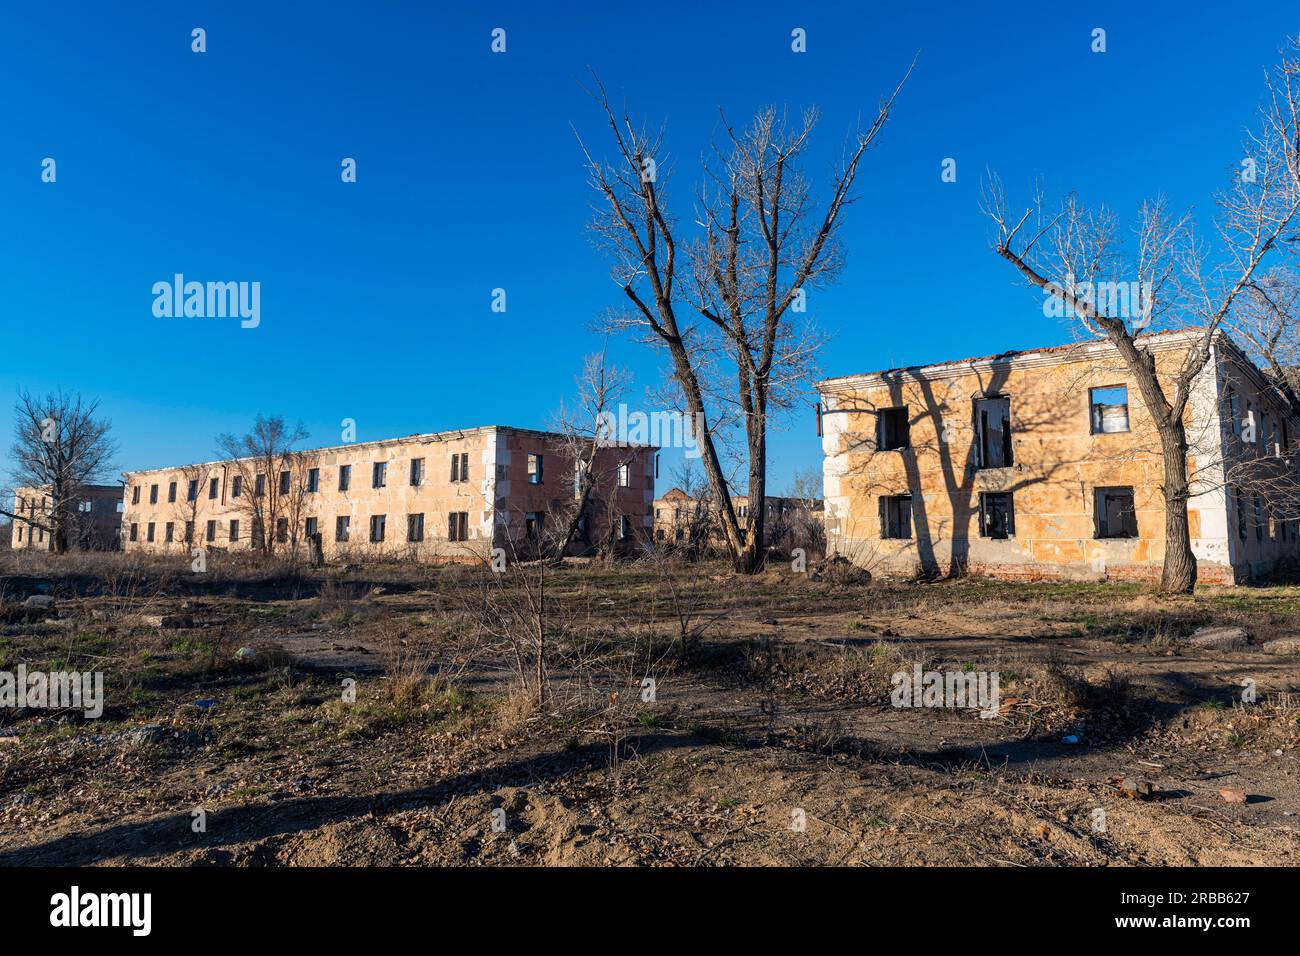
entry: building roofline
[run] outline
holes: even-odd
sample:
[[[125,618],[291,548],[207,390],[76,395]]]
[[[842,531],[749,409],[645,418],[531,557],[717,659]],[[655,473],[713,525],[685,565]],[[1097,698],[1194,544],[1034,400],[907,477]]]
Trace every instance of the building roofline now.
[[[428,433],[419,433],[403,436],[296,450],[299,454],[323,454],[351,449],[375,448],[414,442],[431,445],[490,432],[498,432],[528,435],[549,439],[564,437],[560,433],[506,425],[485,425]],[[124,478],[161,472],[169,472],[188,467],[209,467],[243,461],[255,460],[257,456],[244,456],[237,458],[224,458],[121,472]],[[658,446],[635,446],[657,451]]]

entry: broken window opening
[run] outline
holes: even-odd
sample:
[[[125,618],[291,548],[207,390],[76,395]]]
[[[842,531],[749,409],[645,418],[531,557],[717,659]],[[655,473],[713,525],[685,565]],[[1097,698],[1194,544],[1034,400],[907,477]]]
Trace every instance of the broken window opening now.
[[[975,400],[976,425],[978,441],[978,467],[983,469],[1008,467],[1013,464],[1011,436],[1010,398],[1001,396],[991,396]]]
[[[912,539],[911,517],[912,495],[896,495],[894,496],[881,496],[880,501],[881,537],[887,539]]]
[[[982,537],[993,539],[1006,539],[1015,536],[1013,495],[1009,493],[981,493],[980,498],[979,521],[979,532]]]
[[[1130,486],[1120,488],[1097,488],[1095,493],[1096,538],[1134,538],[1138,536],[1133,490]]]
[[[1129,431],[1127,385],[1090,388],[1091,430],[1092,434],[1109,434]]]
[[[882,451],[904,449],[910,447],[910,430],[907,405],[899,408],[882,409],[877,412],[877,448]]]

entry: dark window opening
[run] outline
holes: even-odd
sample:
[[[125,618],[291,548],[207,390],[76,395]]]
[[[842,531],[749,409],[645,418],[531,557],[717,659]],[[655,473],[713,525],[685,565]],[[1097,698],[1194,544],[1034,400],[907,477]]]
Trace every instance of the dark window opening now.
[[[1015,535],[1013,494],[1009,493],[981,493],[980,498],[980,521],[979,532],[982,537],[993,539],[1006,539]]]
[[[422,542],[424,538],[424,514],[408,514],[408,542]]]
[[[877,411],[877,447],[880,451],[910,448],[910,429],[907,406],[898,408],[884,409]]]
[[[1011,434],[1010,399],[1006,397],[990,397],[976,400],[975,405],[978,446],[978,468],[995,468],[1008,467],[1013,464]]]
[[[1133,489],[1129,488],[1100,488],[1095,491],[1096,538],[1133,538],[1138,536]]]
[[[895,496],[881,496],[880,501],[881,537],[888,539],[912,539],[911,517],[912,497],[908,495],[897,495]]]

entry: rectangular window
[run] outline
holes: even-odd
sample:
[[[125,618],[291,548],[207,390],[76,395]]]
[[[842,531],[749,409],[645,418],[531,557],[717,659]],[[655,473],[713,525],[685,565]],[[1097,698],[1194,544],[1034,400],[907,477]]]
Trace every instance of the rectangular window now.
[[[422,542],[424,538],[424,514],[408,514],[408,542]]]
[[[448,534],[448,540],[453,542],[466,541],[468,538],[468,512],[449,513]]]
[[[469,457],[468,453],[451,454],[450,463],[450,480],[454,483],[468,480],[468,461]]]
[[[384,540],[385,535],[386,515],[373,515],[370,520],[370,541],[374,543],[378,543]]]
[[[543,531],[545,519],[545,514],[540,512],[528,512],[525,517],[525,536],[530,540],[535,540],[539,539]]]
[[[217,499],[219,492],[219,478],[211,478],[209,484],[209,500]]]
[[[350,520],[349,516],[341,516],[336,518],[336,542],[346,542],[349,540]]]
[[[208,520],[206,523],[206,528],[205,537],[207,542],[215,542],[216,538],[216,520]]]
[[[256,497],[262,497],[265,493],[265,474],[257,474],[255,477],[255,486],[254,493]]]
[[[158,500],[158,485],[153,483],[150,487],[149,503],[152,505],[157,504]]]
[[[423,484],[424,462],[424,458],[416,458],[411,460],[410,465],[410,469],[409,482],[411,486],[417,487]]]
[[[618,487],[630,487],[630,464],[623,463],[618,466]]]
[[[911,521],[912,499],[911,495],[897,495],[893,496],[881,496],[880,503],[881,537],[888,539],[910,539],[912,535]]]
[[[1129,487],[1096,488],[1094,502],[1096,533],[1096,538],[1133,538],[1138,536],[1133,489]]]
[[[228,531],[229,541],[234,542],[239,540],[240,523],[238,519],[233,519],[229,521]]]
[[[140,500],[140,486],[133,486],[132,493],[132,505],[138,505]]]
[[[910,430],[907,406],[896,408],[882,409],[877,412],[877,449],[883,451],[909,448],[910,444]]]
[[[155,523],[150,521],[147,525],[146,534],[146,542],[154,542],[155,538]]]
[[[240,497],[242,493],[242,476],[236,475],[232,477],[231,486],[231,497],[236,498]]]
[[[1008,467],[1013,465],[1011,435],[1010,399],[1006,397],[989,397],[975,400],[976,427],[978,444],[978,468],[997,468]]]
[[[338,487],[340,492],[346,492],[350,490],[351,465],[343,465],[339,467]]]
[[[174,522],[166,522],[165,527],[165,543],[172,543],[174,539]]]
[[[1242,428],[1240,401],[1238,394],[1230,386],[1227,390],[1227,404],[1228,428],[1231,434],[1240,437]]]
[[[131,523],[129,531],[129,540],[133,542],[137,541],[138,535],[138,525],[135,523]]]
[[[279,479],[279,494],[284,495],[289,494],[291,485],[291,476],[290,471],[286,470],[280,472]]]
[[[631,520],[629,516],[621,514],[619,524],[619,535],[620,539],[625,540],[631,538],[632,532]]]
[[[981,493],[980,498],[979,532],[982,537],[994,539],[1006,539],[1015,535],[1013,497],[1011,493]]]
[[[319,489],[319,468],[312,468],[308,470],[307,483],[307,493],[317,493]]]
[[[192,543],[194,534],[194,521],[185,521],[185,543]]]
[[[1264,532],[1265,524],[1261,496],[1257,493],[1253,495],[1253,512],[1256,537],[1258,541],[1264,540]]]
[[[309,517],[305,519],[304,526],[305,534],[309,540],[314,537],[318,532],[318,519],[314,517]]]
[[[527,467],[528,481],[530,484],[539,485],[543,483],[544,456],[540,454],[529,454],[527,457]]]
[[[264,535],[262,519],[256,516],[252,518],[251,535],[251,545],[255,548],[262,548],[264,544]]]
[[[1129,423],[1127,393],[1127,386],[1120,385],[1090,389],[1091,425],[1091,434],[1104,434],[1129,431]]]
[[[386,486],[386,480],[387,462],[378,462],[373,464],[372,477],[372,488],[378,489]]]
[[[168,493],[168,498],[167,496],[168,503],[175,503],[177,494],[177,482],[172,480],[169,484]]]
[[[284,543],[288,541],[289,533],[289,522],[287,517],[281,517],[276,519],[276,541],[280,543]]]
[[[198,500],[198,489],[199,483],[197,479],[188,480],[187,493],[187,501],[193,502]]]

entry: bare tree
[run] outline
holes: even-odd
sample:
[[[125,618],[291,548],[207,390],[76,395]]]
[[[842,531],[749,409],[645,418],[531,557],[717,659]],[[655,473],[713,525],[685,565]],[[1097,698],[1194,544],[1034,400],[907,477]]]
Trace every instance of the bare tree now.
[[[217,445],[223,455],[231,460],[231,466],[243,485],[238,505],[250,519],[252,548],[268,556],[275,554],[277,543],[292,545],[287,536],[284,542],[277,542],[277,526],[280,519],[289,520],[294,501],[302,494],[296,490],[294,472],[302,470],[302,458],[294,447],[308,436],[301,424],[289,427],[281,416],[267,417],[258,415],[250,432],[238,437],[228,433],[218,436]],[[287,473],[289,477],[287,487],[281,477]],[[305,475],[298,474],[298,481],[305,480]]]
[[[818,338],[801,320],[808,290],[833,279],[843,260],[837,234],[863,157],[884,128],[903,82],[881,103],[872,124],[858,132],[833,180],[824,210],[818,215],[799,165],[818,117],[810,110],[795,124],[772,109],[762,110],[744,133],[737,133],[722,119],[727,141],[705,165],[706,184],[699,198],[701,236],[690,244],[681,241],[674,217],[666,206],[663,139],[635,126],[627,112],[616,114],[598,78],[593,96],[605,115],[617,154],[612,162],[597,161],[582,142],[592,187],[601,195],[602,207],[592,227],[614,262],[612,273],[630,303],[630,311],[615,318],[614,325],[637,329],[669,355],[675,386],[691,420],[705,425],[696,437],[718,512],[722,532],[737,571],[753,573],[761,568],[764,554],[763,516],[756,512],[746,536],[737,519],[717,447],[730,423],[739,422],[744,432],[749,498],[762,502],[765,494],[769,416],[786,406],[795,387],[807,376]],[[677,287],[682,264],[686,295]],[[700,321],[678,314],[681,306]]]
[[[585,357],[582,375],[577,379],[578,390],[575,406],[571,408],[562,407],[554,418],[552,429],[558,436],[551,444],[560,460],[571,463],[575,470],[573,500],[556,515],[562,525],[553,538],[552,559],[561,560],[582,529],[595,530],[592,526],[597,517],[594,506],[601,505],[605,513],[613,513],[619,471],[629,466],[635,457],[635,450],[630,448],[623,455],[602,453],[604,449],[617,449],[618,437],[609,432],[615,404],[630,385],[630,377],[624,370],[607,366],[603,352]]]
[[[21,390],[15,405],[15,436],[11,454],[14,463],[11,472],[15,488],[6,490],[0,503],[0,515],[40,528],[50,535],[54,553],[65,553],[76,537],[78,492],[81,487],[105,480],[110,473],[117,446],[110,436],[110,422],[96,417],[98,401],[85,401],[79,394],[66,394],[61,390],[39,398]],[[38,511],[34,508],[21,515],[5,509],[19,487],[33,488],[49,498],[49,506]]]
[[[1105,206],[1090,211],[1073,195],[1065,197],[1057,211],[1047,212],[1041,197],[1018,218],[1009,215],[1002,185],[991,175],[985,189],[984,209],[996,226],[995,250],[1031,284],[1045,291],[1087,335],[1112,342],[1137,386],[1158,433],[1164,478],[1161,489],[1165,505],[1165,555],[1160,589],[1174,593],[1191,591],[1197,575],[1190,539],[1187,413],[1194,382],[1209,360],[1217,332],[1280,244],[1290,241],[1300,204],[1300,46],[1291,40],[1279,66],[1271,73],[1258,127],[1246,135],[1246,158],[1230,187],[1219,194],[1214,225],[1218,248],[1214,254],[1195,235],[1190,213],[1172,216],[1162,199],[1145,201],[1139,209],[1131,241],[1126,241],[1116,217]],[[1184,329],[1189,341],[1176,368],[1159,371],[1152,332]],[[1138,289],[1139,307],[1133,307],[1133,296],[1117,293]]]

